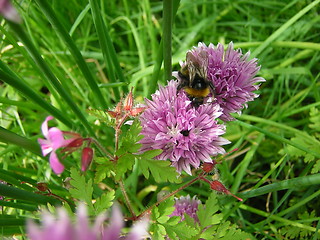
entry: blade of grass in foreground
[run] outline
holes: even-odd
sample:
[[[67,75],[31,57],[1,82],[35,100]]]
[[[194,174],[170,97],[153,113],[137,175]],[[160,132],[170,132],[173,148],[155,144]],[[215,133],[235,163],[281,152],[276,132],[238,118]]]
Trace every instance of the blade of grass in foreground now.
[[[311,3],[301,10],[284,24],[277,30],[272,34],[257,48],[252,52],[251,56],[253,57],[257,57],[266,47],[270,45],[271,42],[275,41],[278,37],[282,35],[286,29],[287,29],[310,10],[318,4],[319,4],[320,0],[318,0],[311,2]]]
[[[255,189],[240,193],[236,195],[242,198],[250,198],[269,193],[270,192],[278,191],[288,189],[301,189],[309,186],[312,185],[320,184],[320,173],[316,174],[300,177],[295,178],[281,181],[281,182],[274,183]]]
[[[66,118],[59,110],[47,102],[36,92],[34,90],[15,74],[0,60],[0,79],[13,87],[19,91],[28,99],[29,99],[49,113],[58,119],[63,123],[71,129],[73,124],[70,119]]]
[[[149,96],[156,91],[157,85],[159,81],[160,72],[163,60],[164,53],[165,49],[163,46],[163,43],[164,39],[162,38],[159,44],[158,51],[153,68],[152,78],[148,89],[148,93],[147,95]],[[180,3],[180,0],[178,1],[173,1],[172,19],[174,19]],[[165,26],[164,25],[163,30],[166,31]],[[170,48],[171,50],[171,45]],[[171,55],[170,58],[171,60]]]
[[[34,193],[10,186],[4,184],[0,184],[0,195],[5,196],[11,198],[28,201],[38,205],[42,204],[47,205],[45,204],[49,203],[53,205],[61,205],[61,203],[59,200],[39,194]]]
[[[91,126],[88,122],[82,111],[81,111],[73,100],[69,91],[62,87],[62,86],[47,64],[39,53],[34,45],[20,25],[8,21],[8,24],[14,32],[19,39],[21,40],[36,63],[50,81],[60,95],[69,106],[79,119],[82,123],[87,131],[91,136],[96,138],[93,130]]]
[[[252,130],[255,130],[264,134],[267,136],[279,141],[290,145],[294,147],[312,155],[318,158],[320,158],[320,153],[313,151],[299,144],[282,137],[276,134],[264,129],[260,128],[238,120],[236,123],[239,124],[239,125]]]
[[[117,82],[116,78],[116,74],[121,82],[125,82],[125,80],[120,64],[118,60],[117,55],[107,28],[103,21],[98,3],[98,1],[93,0],[89,0],[90,4],[94,22],[95,26],[98,36],[100,44],[104,59],[106,63],[109,67],[110,79],[112,83]],[[115,96],[118,100],[120,97],[120,93],[118,88],[114,89]],[[113,70],[114,68],[115,72]]]
[[[63,40],[67,46],[71,54],[74,58],[83,74],[87,82],[91,89],[95,94],[94,93],[95,98],[99,101],[100,107],[104,109],[108,107],[105,100],[95,80],[90,71],[79,50],[76,46],[73,40],[60,22],[54,13],[47,1],[37,0],[35,0],[50,22],[52,24],[59,35]]]
[[[4,128],[0,127],[0,140],[1,142],[14,144],[23,148],[40,156],[41,154],[40,148],[39,144],[24,137],[18,135]]]
[[[172,46],[171,48],[172,42],[172,23],[173,15],[173,2],[170,0],[164,0],[163,3],[163,48],[164,68],[164,80],[170,80],[172,75]]]

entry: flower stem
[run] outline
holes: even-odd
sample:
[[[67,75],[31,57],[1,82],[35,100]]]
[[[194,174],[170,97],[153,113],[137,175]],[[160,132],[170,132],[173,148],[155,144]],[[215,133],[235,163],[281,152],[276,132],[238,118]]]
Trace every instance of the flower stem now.
[[[125,200],[125,202],[132,216],[132,220],[133,218],[134,220],[138,218],[136,216],[131,205],[130,199],[129,198],[126,192],[124,185],[123,180],[120,180],[119,182],[120,188]]]
[[[114,160],[114,156],[111,156],[113,155],[109,153],[96,139],[92,138],[91,139],[96,146],[108,157],[112,160]]]

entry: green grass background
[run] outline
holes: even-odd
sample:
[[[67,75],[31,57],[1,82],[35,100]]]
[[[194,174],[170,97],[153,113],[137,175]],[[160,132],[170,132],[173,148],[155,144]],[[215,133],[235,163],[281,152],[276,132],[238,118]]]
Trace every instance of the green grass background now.
[[[61,187],[63,178],[68,176],[68,170],[60,178],[51,174],[46,157],[42,158],[36,139],[41,136],[40,127],[46,116],[54,114],[61,129],[79,131],[85,136],[94,136],[111,150],[113,146],[113,130],[102,123],[94,125],[96,117],[88,113],[88,109],[110,110],[133,86],[136,101],[141,102],[157,89],[157,84],[165,84],[172,64],[173,70],[179,70],[179,61],[184,60],[186,51],[200,42],[226,45],[232,41],[237,49],[241,46],[243,53],[250,51],[252,57],[258,58],[261,69],[259,75],[266,79],[259,91],[260,97],[249,104],[237,121],[228,123],[225,137],[233,143],[227,146],[228,151],[239,148],[219,165],[220,179],[231,191],[244,199],[243,204],[225,196],[220,196],[221,209],[226,219],[239,225],[242,230],[250,233],[258,239],[319,239],[320,130],[319,53],[320,28],[319,1],[232,0],[193,1],[189,0],[168,2],[156,1],[97,1],[93,0],[47,1],[36,0],[13,2],[24,20],[20,26],[2,20],[0,26],[1,35],[0,48],[0,120],[1,124],[0,133],[0,179],[31,193],[37,191],[31,186],[38,182],[48,182],[55,193],[66,194]],[[3,234],[18,233],[24,224],[23,217],[29,214],[24,203],[11,201],[12,206],[4,209],[0,224]],[[138,207],[155,202],[153,181],[141,181],[130,193]],[[209,195],[208,186],[201,184],[189,187],[182,194],[198,195],[204,201]],[[165,69],[160,68],[163,57]],[[164,185],[158,185],[157,193]],[[20,184],[21,180],[30,184]],[[0,202],[3,206],[9,202]],[[10,214],[12,223],[8,223]]]

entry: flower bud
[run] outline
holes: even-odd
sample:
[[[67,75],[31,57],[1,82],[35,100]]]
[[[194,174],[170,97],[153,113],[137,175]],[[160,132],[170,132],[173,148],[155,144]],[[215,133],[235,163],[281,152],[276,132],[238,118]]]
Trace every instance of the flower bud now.
[[[124,101],[123,107],[125,111],[130,111],[132,109],[133,105],[133,100],[134,102],[133,98],[132,89],[127,96]]]
[[[81,146],[82,146],[83,142],[83,138],[79,137],[81,138],[77,138],[75,139],[66,146],[66,148],[77,148]]]
[[[146,108],[147,107],[136,107],[138,108],[134,108],[130,111],[130,115],[133,117],[137,116],[138,115],[143,112]]]
[[[47,183],[46,183],[41,182],[37,183],[37,189],[42,192],[44,192],[48,190],[48,186]]]
[[[207,162],[204,162],[202,166],[203,171],[207,173],[211,172],[213,169],[215,165],[215,162],[211,163]]]
[[[239,201],[243,201],[244,200],[238,197],[233,194],[227,189],[225,187],[222,183],[217,180],[215,180],[210,183],[210,185],[211,189],[215,190],[219,192],[226,193],[224,194],[230,195],[239,200]]]
[[[81,169],[83,172],[87,170],[89,166],[92,161],[93,157],[93,149],[89,147],[84,147],[86,148],[83,148],[82,152],[81,165]]]

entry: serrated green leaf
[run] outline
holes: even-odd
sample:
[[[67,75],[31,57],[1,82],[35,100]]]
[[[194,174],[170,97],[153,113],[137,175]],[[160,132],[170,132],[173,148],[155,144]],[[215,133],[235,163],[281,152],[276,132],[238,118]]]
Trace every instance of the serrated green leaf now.
[[[94,181],[94,183],[99,183],[107,177],[110,177],[111,175],[111,171],[114,170],[114,163],[110,161],[108,161],[103,164],[99,165],[96,167],[96,171]]]
[[[213,236],[215,236],[217,232],[217,226],[214,226],[204,229],[202,233],[200,234],[199,239],[213,239]]]
[[[111,159],[104,157],[96,157],[95,160],[96,163],[99,164],[105,164],[111,161],[109,160]]]
[[[127,153],[137,153],[141,147],[141,145],[142,144],[136,143],[144,137],[141,134],[140,136],[141,128],[140,124],[137,123],[139,122],[134,122],[134,123],[130,128],[125,134],[125,136],[121,136],[121,139],[120,146],[116,153],[117,156],[120,156]]]
[[[196,225],[194,224],[200,225],[196,223],[195,224],[195,219],[191,217],[186,213],[184,213],[184,218],[185,216],[184,222],[188,223],[187,224],[187,225],[192,226]]]
[[[172,214],[172,213],[174,210],[175,209],[174,205],[175,203],[174,198],[173,196],[169,198],[164,201],[157,207],[161,216],[166,216]]]
[[[178,223],[181,219],[181,217],[177,216],[174,216],[170,217],[170,218],[167,222],[167,224],[173,225],[178,224]]]
[[[201,227],[204,228],[210,225],[212,225],[213,216],[219,209],[218,201],[217,200],[216,195],[215,193],[211,193],[211,194],[204,205],[199,205],[197,215],[199,219]]]
[[[133,166],[135,162],[135,155],[131,154],[132,153],[128,153],[123,155],[117,160],[116,166],[116,170],[115,172],[116,174],[115,179],[118,181],[122,178],[123,174],[127,172],[128,170],[132,170]]]
[[[93,188],[92,183],[92,179],[90,179],[87,182],[84,175],[80,175],[80,171],[75,168],[71,168],[71,179],[70,183],[72,186],[69,191],[72,197],[81,200],[85,201],[88,205],[91,212],[93,211],[92,198]]]
[[[94,205],[95,210],[96,214],[96,215],[106,210],[113,205],[112,201],[115,197],[115,192],[116,191],[112,190],[108,192],[103,194],[97,199]]]
[[[170,165],[172,164],[168,161],[150,159],[148,156],[154,157],[160,154],[161,150],[152,150],[146,152],[138,158],[139,167],[144,176],[148,179],[150,174],[150,172],[156,182],[166,182],[179,183],[181,179],[178,179],[178,174],[175,168]]]
[[[150,228],[150,232],[153,233],[152,238],[153,239],[162,240],[166,239],[163,237],[166,236],[166,231],[164,227],[165,226],[163,226],[159,224],[152,224]]]
[[[177,224],[173,225],[169,224],[163,224],[164,228],[165,228],[168,235],[170,239],[189,239],[198,234],[199,230],[197,228],[186,224],[186,222],[182,221]]]
[[[318,173],[320,170],[320,160],[317,160],[315,164],[314,164],[312,169],[311,172],[313,174]]]
[[[228,221],[224,222],[221,223],[216,231],[216,234],[217,238],[220,238],[226,235],[228,231],[230,224],[230,222]]]
[[[156,207],[152,209],[151,215],[151,219],[154,221],[156,221],[158,217],[159,219],[160,215],[159,211],[157,207]]]
[[[211,218],[211,224],[219,224],[223,218],[223,214],[214,214]]]
[[[311,123],[310,125],[309,123],[309,127],[314,130],[320,132],[320,113],[319,109],[315,108],[311,108],[310,113],[310,119],[309,119]]]
[[[103,123],[104,123],[108,126],[114,127],[115,125],[115,119],[110,117],[110,116],[106,111],[95,109],[88,109],[87,111],[89,115],[93,116],[98,120]]]

